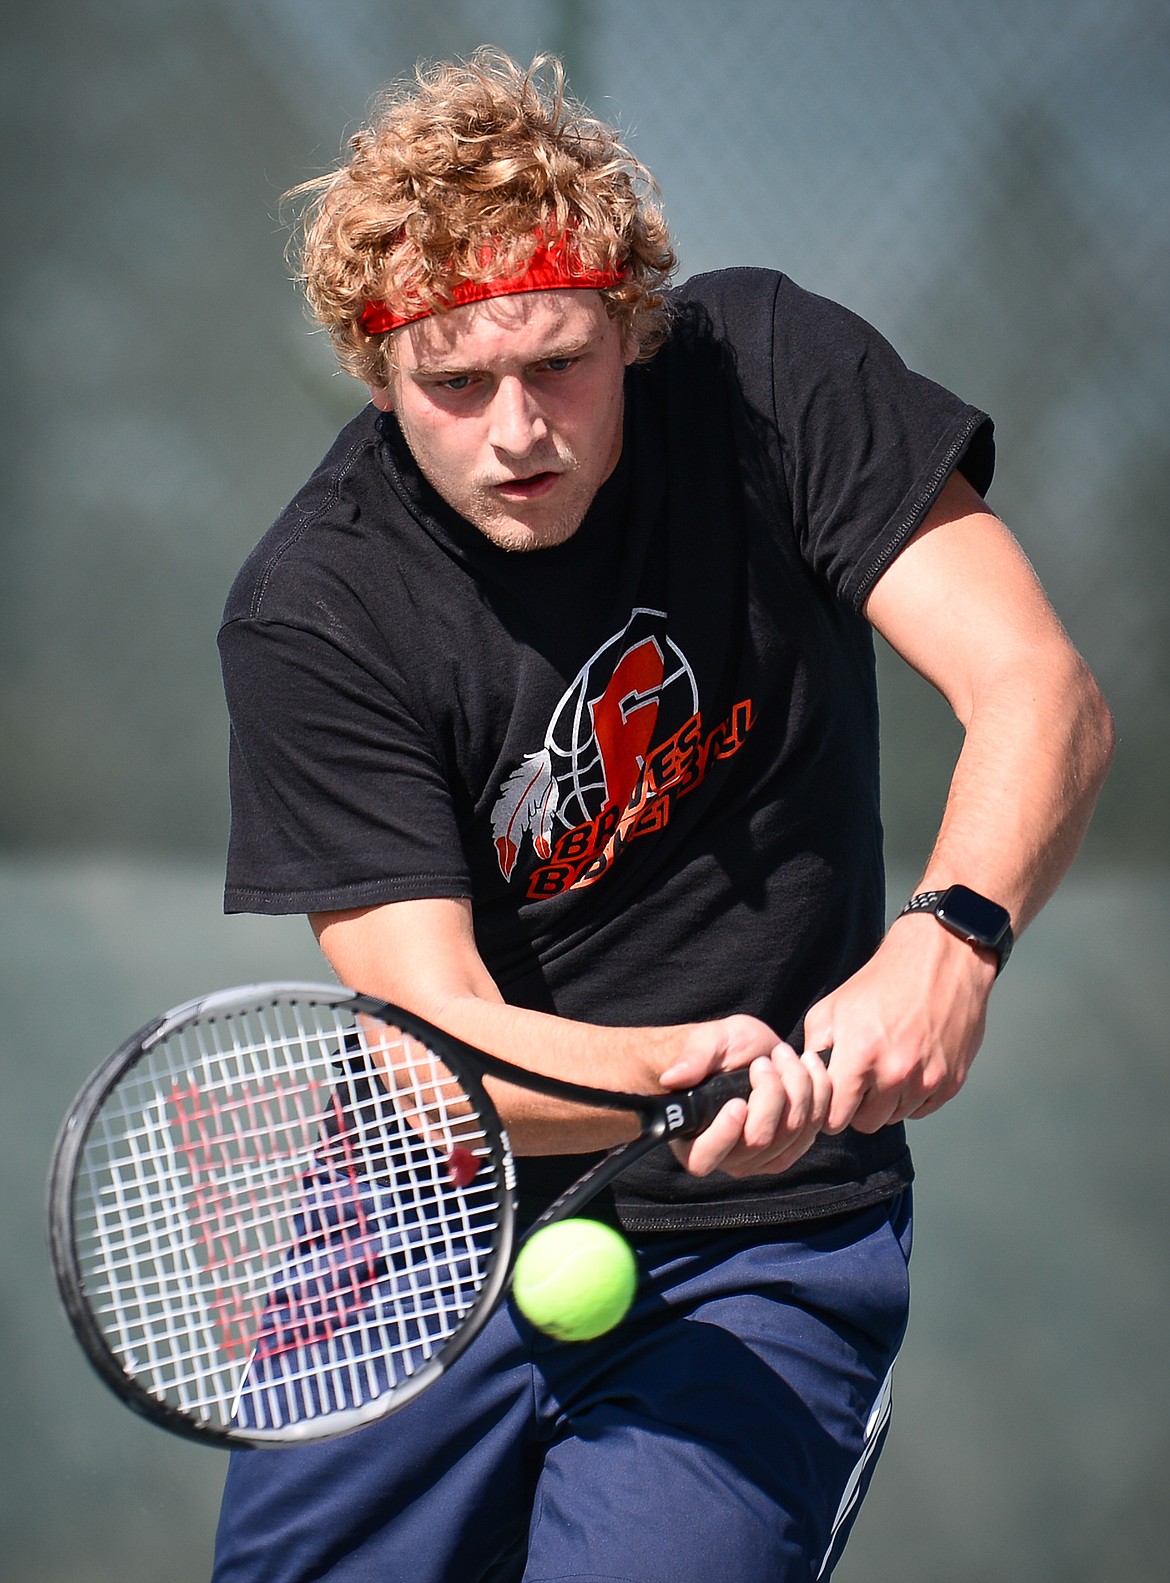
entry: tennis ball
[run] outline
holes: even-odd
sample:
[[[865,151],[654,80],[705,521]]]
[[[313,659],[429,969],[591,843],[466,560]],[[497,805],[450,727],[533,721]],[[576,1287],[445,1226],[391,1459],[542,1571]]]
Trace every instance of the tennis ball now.
[[[523,1245],[514,1268],[512,1288],[517,1307],[537,1329],[561,1341],[586,1341],[603,1334],[621,1322],[632,1302],[639,1277],[634,1253],[624,1238],[607,1224],[588,1219],[570,1219],[541,1228]]]

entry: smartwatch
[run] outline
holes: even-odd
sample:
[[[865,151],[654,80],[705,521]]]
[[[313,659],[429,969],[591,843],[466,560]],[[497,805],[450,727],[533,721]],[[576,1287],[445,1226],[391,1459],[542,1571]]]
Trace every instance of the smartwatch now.
[[[997,977],[1007,963],[1014,942],[1009,912],[1002,907],[963,885],[952,885],[946,890],[918,893],[909,900],[899,916],[919,912],[932,914],[947,929],[967,942],[988,948],[995,953],[997,960]]]

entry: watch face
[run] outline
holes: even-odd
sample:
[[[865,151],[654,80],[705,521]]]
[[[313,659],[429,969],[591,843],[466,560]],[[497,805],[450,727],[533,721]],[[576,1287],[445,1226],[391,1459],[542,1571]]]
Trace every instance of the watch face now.
[[[1004,908],[964,886],[954,884],[940,899],[937,910],[939,920],[959,934],[978,943],[993,946],[998,944],[1010,926],[1010,916]]]

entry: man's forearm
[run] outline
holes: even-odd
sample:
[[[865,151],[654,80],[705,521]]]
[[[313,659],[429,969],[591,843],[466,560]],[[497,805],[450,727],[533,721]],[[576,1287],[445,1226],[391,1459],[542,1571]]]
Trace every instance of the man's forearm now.
[[[464,901],[416,901],[317,916],[312,921],[322,950],[342,982],[404,1006],[470,1044],[531,1070],[620,1092],[655,1092],[659,1075],[683,1055],[690,1025],[637,1028],[585,1024],[505,1003],[475,948],[470,905]],[[630,1116],[571,1105],[512,1086],[493,1082],[488,1084],[518,1152],[527,1154],[584,1152],[609,1147],[635,1134]]]
[[[1047,656],[1041,666],[1033,659],[1015,669],[1009,664],[985,676],[966,725],[965,741],[954,774],[940,831],[918,889],[931,890],[962,882],[1008,909],[1016,936],[1023,932],[1055,890],[1080,847],[1112,756],[1113,734],[1109,712],[1092,677],[1072,648]]]
[[[812,1144],[828,1109],[828,1080],[816,1058],[797,1057],[763,1022],[751,1016],[733,1015],[707,1022],[642,1028],[587,1024],[505,1004],[476,949],[470,904],[453,898],[402,902],[313,917],[313,926],[326,955],[342,982],[406,1007],[467,1042],[533,1071],[620,1092],[651,1092],[693,1086],[717,1071],[752,1067],[750,1099],[729,1102],[699,1138],[675,1152],[699,1175],[718,1169],[737,1174],[784,1169]],[[633,1120],[619,1113],[569,1104],[497,1080],[488,1083],[517,1152],[524,1155],[584,1153],[608,1148],[636,1134]]]
[[[960,883],[1008,909],[1015,934],[1029,923],[1058,884],[1080,844],[1112,753],[1112,731],[1108,712],[1089,674],[1070,648],[1066,659],[1014,675],[1007,664],[982,682],[966,723],[966,740],[955,771],[939,836],[917,890],[940,890]],[[833,1132],[851,1125],[869,1133],[897,1121],[930,1114],[959,1093],[981,1042],[998,960],[992,951],[951,934],[925,911],[897,918],[869,963],[810,1010],[805,1021],[805,1043],[833,1047],[833,1098],[828,1125]]]
[[[659,1075],[682,1056],[690,1025],[641,1028],[609,1027],[578,1022],[469,995],[453,997],[434,1007],[432,1019],[468,1043],[500,1055],[528,1070],[624,1092],[658,1092]],[[486,1084],[520,1155],[587,1152],[613,1146],[635,1135],[638,1127],[629,1115],[573,1105],[492,1079]]]
[[[1094,681],[1061,627],[1018,544],[961,477],[951,478],[923,527],[874,587],[865,607],[869,619],[901,656],[948,700],[966,736],[932,853],[917,890],[939,890],[962,884],[1008,910],[1016,934],[1025,928],[1054,890],[1079,847],[1110,761],[1114,739],[1109,712]],[[852,1125],[867,1131],[932,1112],[959,1092],[981,1042],[997,960],[991,949],[966,943],[923,911],[897,919],[871,960],[806,1014],[805,1041],[834,1048],[830,1131]]]
[[[961,882],[1007,907],[1017,932],[1026,927],[1056,887],[1080,845],[1111,758],[1114,737],[1109,712],[1093,677],[1069,640],[1017,542],[960,476],[948,483],[922,529],[876,584],[867,603],[866,615],[900,655],[946,698],[966,732],[940,829],[921,884],[926,890]]]

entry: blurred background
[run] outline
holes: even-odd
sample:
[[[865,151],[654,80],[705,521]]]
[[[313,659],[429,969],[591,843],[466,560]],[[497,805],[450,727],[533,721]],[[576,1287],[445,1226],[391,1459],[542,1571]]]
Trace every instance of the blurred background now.
[[[865,315],[921,370],[996,416],[1001,461],[990,503],[1016,530],[1116,710],[1118,763],[1082,857],[997,988],[988,1042],[962,1099],[912,1133],[920,1177],[915,1306],[890,1443],[838,1579],[849,1583],[1162,1583],[1170,1571],[1170,1176],[1163,1136],[1170,1095],[1165,1029],[1170,938],[1170,532],[1170,9],[1157,0],[641,0],[43,0],[2,10],[0,111],[7,154],[0,330],[4,356],[0,616],[0,1060],[0,1336],[10,1387],[1,1430],[0,1529],[5,1576],[26,1583],[193,1583],[206,1577],[223,1461],[131,1418],[90,1374],[58,1313],[44,1251],[42,1188],[54,1129],[79,1082],[127,1032],[167,1005],[213,987],[265,977],[325,976],[304,921],[221,917],[219,892],[226,825],[225,728],[213,639],[225,592],[240,561],[363,399],[307,325],[284,259],[280,193],[334,164],[377,87],[431,58],[497,43],[519,58],[560,51],[577,95],[618,125],[659,178],[686,274],[730,264],[769,264]],[[944,705],[884,654],[885,802],[892,899],[901,899],[928,847],[959,738]]]

